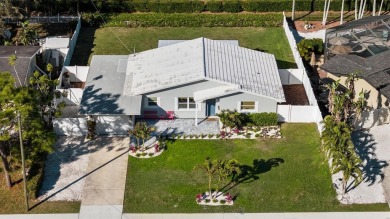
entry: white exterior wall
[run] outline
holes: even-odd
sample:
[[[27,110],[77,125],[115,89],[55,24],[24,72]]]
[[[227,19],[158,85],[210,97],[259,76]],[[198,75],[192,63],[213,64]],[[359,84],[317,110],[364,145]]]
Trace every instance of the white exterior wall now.
[[[227,85],[216,82],[210,81],[203,81],[197,83],[189,84],[167,90],[152,93],[144,95],[142,107],[142,112],[146,110],[157,110],[159,115],[165,115],[166,111],[174,111],[177,118],[195,118],[195,110],[177,110],[177,97],[193,97],[194,92],[219,86],[225,86]],[[238,94],[227,95],[222,97],[216,98],[216,113],[223,109],[228,109],[232,110],[237,109],[239,112],[239,105],[241,101],[256,101],[258,106],[256,112],[276,112],[276,108],[277,102],[274,100],[266,97],[262,97],[255,95],[244,93],[236,93]],[[198,111],[197,118],[206,118],[206,102],[204,101],[198,104]],[[147,97],[158,97],[159,106],[155,107],[147,108]]]
[[[177,97],[193,97],[193,92],[207,89],[212,87],[221,86],[221,84],[216,82],[206,81],[202,81],[202,82],[184,85],[184,86],[177,87],[167,90],[152,93],[145,95],[143,99],[142,110],[141,112],[145,110],[157,110],[160,115],[164,115],[166,111],[174,111],[177,118],[195,118],[195,110],[178,110],[176,100]],[[146,105],[147,97],[158,97],[160,103],[159,107],[147,108]],[[198,104],[198,118],[206,118],[206,104],[207,103],[203,102]]]
[[[53,119],[53,124],[54,130],[57,135],[76,136],[82,136],[87,134],[87,119],[85,118],[57,118]]]
[[[133,123],[131,117],[126,115],[114,116],[110,116],[106,115],[108,116],[94,116],[94,118],[96,122],[96,134],[101,135],[127,135],[129,129],[133,128]]]
[[[218,100],[216,106],[216,111],[218,112],[221,110],[225,109],[236,110],[240,112],[241,105],[241,101],[255,101],[255,111],[249,111],[254,113],[261,112],[276,112],[277,108],[277,101],[274,100],[269,98],[263,97],[258,96],[245,93],[238,93],[234,94],[218,98]]]

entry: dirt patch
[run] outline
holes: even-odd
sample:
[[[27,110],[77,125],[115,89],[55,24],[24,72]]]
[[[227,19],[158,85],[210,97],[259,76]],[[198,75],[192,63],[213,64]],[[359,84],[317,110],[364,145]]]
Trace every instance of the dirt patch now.
[[[339,25],[340,23],[339,21],[335,21],[329,22],[325,25],[323,26],[321,21],[295,21],[294,23],[297,31],[301,32],[302,33],[307,33],[314,32],[325,29],[331,28]],[[311,27],[310,29],[306,29],[305,26],[306,25],[310,25]]]
[[[286,104],[295,105],[309,105],[308,97],[307,97],[304,86],[301,84],[296,84],[294,85],[283,85],[284,95],[285,93],[286,102],[282,104],[288,105]]]

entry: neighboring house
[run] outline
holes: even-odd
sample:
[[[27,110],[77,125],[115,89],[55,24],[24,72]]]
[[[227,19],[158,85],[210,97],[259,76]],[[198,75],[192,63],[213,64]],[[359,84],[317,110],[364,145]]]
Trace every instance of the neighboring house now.
[[[80,106],[80,114],[91,115],[102,120],[106,119],[131,125],[135,117],[144,118],[165,118],[169,112],[173,112],[176,118],[194,118],[197,125],[197,119],[212,116],[224,109],[237,110],[241,112],[277,112],[277,103],[286,102],[276,61],[274,55],[245,48],[229,43],[203,38],[193,40],[171,43],[162,47],[130,55],[93,55]]]
[[[66,57],[69,50],[70,37],[48,37],[45,39],[45,43],[43,43],[42,47],[43,51],[43,55],[45,63],[49,63],[53,65],[55,67],[59,67],[63,65],[65,57]]]
[[[339,80],[343,86],[349,74],[354,72],[358,73],[359,80],[355,84],[355,88],[356,94],[363,90],[367,92],[367,105],[372,111],[367,113],[367,118],[363,118],[369,121],[372,116],[370,123],[375,123],[381,120],[379,124],[383,122],[388,122],[388,111],[390,95],[390,39],[389,35],[390,29],[390,15],[383,15],[381,16],[374,16],[352,21],[336,27],[327,30],[325,45],[325,50],[326,62],[320,66],[320,75],[323,75],[334,80]]]
[[[36,63],[37,59],[36,56],[40,51],[41,47],[37,46],[0,46],[0,72],[6,71],[11,73],[15,78],[15,86],[19,87],[23,85],[24,86],[28,85],[28,79],[36,69]],[[9,56],[16,55],[17,59],[14,66],[9,65]]]

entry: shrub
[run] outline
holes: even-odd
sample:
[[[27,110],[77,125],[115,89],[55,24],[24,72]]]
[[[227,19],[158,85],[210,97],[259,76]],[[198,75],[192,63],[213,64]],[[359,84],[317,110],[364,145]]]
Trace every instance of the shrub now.
[[[220,200],[219,203],[221,204],[225,204],[226,202],[226,200]]]
[[[226,12],[234,13],[241,12],[242,10],[240,2],[237,0],[227,0],[223,2],[223,11]]]
[[[137,153],[136,156],[139,157],[141,156],[141,153]]]
[[[257,133],[255,135],[256,138],[260,137],[260,135],[261,134]]]
[[[213,199],[212,201],[213,203],[217,203],[220,202],[216,199]]]
[[[223,12],[223,3],[222,1],[214,0],[210,0],[212,1],[207,1],[206,4],[205,9],[209,11],[214,13]]]
[[[195,136],[192,134],[190,134],[189,137],[191,139]]]
[[[312,53],[314,52],[316,54],[322,54],[323,52],[323,47],[324,45],[322,39],[318,38],[313,38],[315,39],[304,39],[300,41],[297,45],[297,48],[299,52],[301,57],[305,59],[306,61],[310,61]]]
[[[148,154],[145,152],[144,152],[140,155],[145,156]]]
[[[249,114],[249,118],[248,118],[250,122],[255,124],[257,126],[268,126],[277,125],[277,114],[275,113],[268,113],[264,112],[262,113],[255,113]]]
[[[218,139],[222,136],[220,134],[216,134],[216,138]]]
[[[41,184],[43,180],[44,174],[44,169],[45,161],[43,160],[37,160],[33,162],[27,177],[27,189],[29,197],[33,198],[34,199],[38,198],[39,191]],[[42,157],[45,158],[46,156],[46,154],[42,154],[41,158]]]
[[[205,199],[205,203],[209,203],[210,201],[210,199]]]
[[[135,14],[123,13],[119,14],[105,15],[107,22],[106,26],[111,27],[277,27],[281,25],[283,18],[282,14],[203,14],[173,13],[169,14],[163,13],[153,13]]]
[[[154,153],[150,153],[147,155],[152,156],[154,155]]]
[[[247,133],[246,132],[245,137],[249,139],[251,137],[251,133]]]
[[[214,137],[214,134],[208,134],[208,138],[210,139]]]

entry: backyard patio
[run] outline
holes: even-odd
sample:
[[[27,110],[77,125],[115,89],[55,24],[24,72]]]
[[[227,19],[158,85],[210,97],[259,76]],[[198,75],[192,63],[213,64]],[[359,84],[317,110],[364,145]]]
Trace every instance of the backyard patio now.
[[[154,126],[156,129],[152,135],[165,135],[178,134],[182,135],[183,134],[190,135],[213,134],[220,134],[219,124],[219,120],[216,118],[209,118],[207,119],[198,119],[198,124],[196,127],[194,119],[178,119],[170,120],[148,119],[141,119],[136,122],[146,122],[148,126]]]

